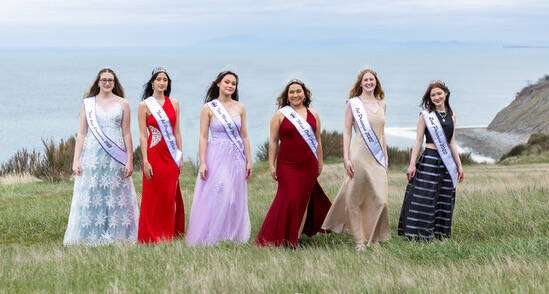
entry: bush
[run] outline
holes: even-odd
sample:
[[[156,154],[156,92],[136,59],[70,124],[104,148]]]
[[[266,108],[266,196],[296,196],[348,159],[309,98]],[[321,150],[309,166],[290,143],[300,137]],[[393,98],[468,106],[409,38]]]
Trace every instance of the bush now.
[[[41,167],[35,176],[39,178],[54,181],[69,180],[72,174],[72,165],[74,154],[75,140],[76,142],[75,136],[72,136],[65,140],[61,139],[57,146],[51,138],[49,141],[42,139],[42,142],[44,146],[44,158],[43,156]]]
[[[36,151],[30,151],[25,148],[18,151],[0,167],[0,175],[23,175],[27,174],[44,180],[57,181],[69,180],[72,175],[72,163],[74,155],[75,136],[72,136],[65,140],[62,139],[57,145],[52,139],[48,140],[42,139],[42,143],[44,147],[44,154]]]
[[[470,152],[466,153],[461,153],[459,154],[460,160],[462,164],[463,165],[467,165],[476,164],[476,162],[472,159],[471,154]]]
[[[501,162],[508,158],[513,157],[518,157],[522,155],[528,156],[529,155],[540,155],[545,151],[549,150],[549,134],[544,134],[538,133],[536,134],[532,134],[526,144],[519,144],[514,147],[507,153],[502,156],[499,161]]]
[[[259,146],[258,145],[258,150],[256,153],[256,157],[258,161],[268,161],[268,152],[269,142],[269,138],[267,138],[267,139],[264,143]]]
[[[143,162],[142,154],[140,145],[138,145],[134,151],[133,154],[133,161],[134,171],[140,171],[142,170]]]
[[[396,147],[388,146],[387,149],[387,153],[389,161],[389,166],[400,165],[409,165],[411,154],[411,148],[406,149],[402,150]],[[418,157],[421,153],[421,149],[418,155]]]
[[[337,158],[343,158],[343,134],[336,131],[328,132],[324,130],[320,133],[322,145],[323,153],[324,158],[332,157]]]
[[[20,175],[29,174],[33,175],[37,174],[41,167],[41,156],[39,152],[35,151],[30,151],[24,148],[15,153],[15,154],[4,163],[0,166],[0,176],[11,175]]]

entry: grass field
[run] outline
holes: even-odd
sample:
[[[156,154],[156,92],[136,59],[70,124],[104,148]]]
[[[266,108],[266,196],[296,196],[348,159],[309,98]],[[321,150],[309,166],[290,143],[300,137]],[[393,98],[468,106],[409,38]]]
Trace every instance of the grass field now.
[[[396,235],[396,227],[405,188],[404,168],[394,167],[389,171],[389,211],[393,239],[379,247],[357,253],[349,236],[333,234],[304,238],[298,250],[257,248],[252,242],[274,197],[277,185],[270,178],[265,163],[257,163],[249,185],[249,206],[252,225],[252,241],[244,245],[223,244],[213,248],[188,248],[183,240],[152,246],[122,245],[93,248],[85,247],[62,247],[62,241],[67,222],[72,194],[72,183],[56,183],[40,182],[0,185],[0,292],[172,292],[185,293],[207,292],[246,293],[269,292],[281,293],[422,292],[491,292],[495,293],[518,292],[549,293],[549,164],[509,165],[476,165],[465,167],[466,180],[457,189],[452,238],[443,242],[437,241],[428,243],[408,242]],[[330,198],[335,197],[343,176],[342,163],[332,161],[326,165],[320,181]],[[188,168],[181,174],[181,185],[188,218],[195,178],[194,170]],[[141,173],[132,176],[139,196],[141,190]]]

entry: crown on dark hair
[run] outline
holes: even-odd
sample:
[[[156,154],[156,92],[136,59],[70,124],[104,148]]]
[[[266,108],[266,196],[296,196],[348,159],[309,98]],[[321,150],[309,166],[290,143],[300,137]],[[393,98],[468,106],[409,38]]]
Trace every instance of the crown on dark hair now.
[[[436,84],[440,84],[446,86],[444,82],[440,80],[431,80],[429,84],[431,85]]]
[[[167,69],[163,67],[155,67],[152,72],[152,75],[154,75],[158,73],[162,72],[167,74]]]
[[[294,78],[290,80],[287,85],[289,85],[295,83],[302,85],[304,85],[304,82],[299,79],[295,78]]]

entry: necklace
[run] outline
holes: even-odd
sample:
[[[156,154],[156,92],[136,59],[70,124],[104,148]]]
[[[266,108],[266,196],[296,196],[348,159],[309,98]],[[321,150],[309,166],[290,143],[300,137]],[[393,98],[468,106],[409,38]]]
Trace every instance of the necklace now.
[[[444,123],[445,123],[445,119],[447,115],[447,112],[446,111],[442,112],[438,111],[437,112],[440,116],[443,122]]]

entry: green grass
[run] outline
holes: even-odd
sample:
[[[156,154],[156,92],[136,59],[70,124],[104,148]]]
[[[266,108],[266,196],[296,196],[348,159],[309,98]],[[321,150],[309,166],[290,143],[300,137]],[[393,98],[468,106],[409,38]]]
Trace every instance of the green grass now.
[[[389,174],[389,212],[393,238],[379,247],[360,252],[355,251],[350,237],[342,234],[317,235],[312,238],[303,237],[300,249],[258,248],[252,244],[276,191],[276,183],[271,180],[266,163],[256,163],[253,177],[249,182],[249,207],[252,226],[252,240],[245,245],[222,244],[213,248],[188,248],[184,240],[152,246],[120,245],[101,247],[63,247],[62,242],[70,207],[73,183],[35,183],[0,185],[0,292],[176,292],[180,293],[211,292],[246,293],[269,292],[281,293],[420,292],[491,292],[496,293],[519,292],[543,293],[549,291],[549,164],[503,166],[477,165],[465,167],[465,182],[458,186],[452,238],[442,242],[408,242],[396,235],[396,227],[406,182],[404,175],[405,167],[391,167]],[[327,160],[320,181],[330,198],[335,197],[344,174],[341,162],[336,159]],[[180,178],[187,216],[191,207],[195,174],[188,164]],[[141,190],[141,174],[135,174],[133,178],[139,198]]]

